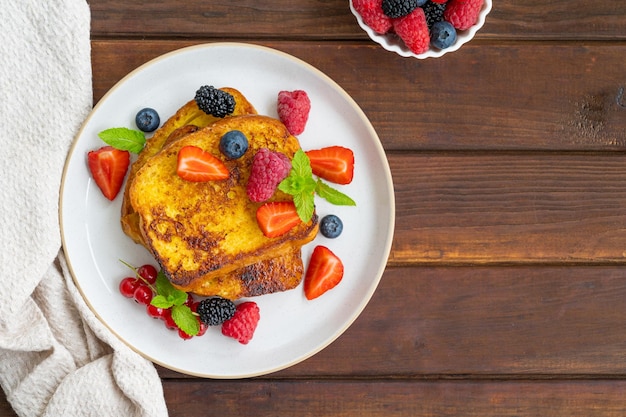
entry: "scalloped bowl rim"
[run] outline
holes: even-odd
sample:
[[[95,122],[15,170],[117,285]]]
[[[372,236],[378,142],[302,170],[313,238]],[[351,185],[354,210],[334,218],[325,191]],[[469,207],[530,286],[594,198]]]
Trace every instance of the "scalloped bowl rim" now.
[[[418,59],[437,58],[442,56],[447,53],[453,52],[457,50],[463,45],[471,40],[479,29],[484,25],[487,16],[492,8],[492,0],[485,0],[476,24],[467,30],[457,33],[457,39],[454,45],[442,50],[431,49],[425,53],[419,54],[415,54],[410,51],[396,35],[390,34],[379,34],[364,23],[362,18],[358,12],[353,8],[352,0],[349,3],[351,11],[356,18],[359,25],[368,35],[374,41],[380,45],[385,49],[389,51],[394,52],[403,57],[413,57]]]

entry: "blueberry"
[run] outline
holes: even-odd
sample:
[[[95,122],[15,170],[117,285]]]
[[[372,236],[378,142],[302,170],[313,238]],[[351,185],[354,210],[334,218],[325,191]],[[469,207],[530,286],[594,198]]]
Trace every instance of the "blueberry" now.
[[[343,228],[343,224],[341,220],[335,215],[330,214],[322,218],[320,224],[320,231],[322,235],[328,238],[335,238],[339,236],[342,232]]]
[[[248,147],[248,141],[245,135],[240,131],[236,130],[232,130],[223,135],[220,141],[219,147],[221,152],[227,157],[231,159],[235,159],[239,158],[247,151]]]
[[[431,31],[431,43],[433,47],[440,49],[445,49],[451,46],[455,42],[457,37],[455,28],[447,21],[441,21],[433,24]]]
[[[151,132],[155,130],[159,127],[160,122],[160,118],[158,114],[154,109],[150,108],[144,108],[136,114],[135,121],[136,124],[139,129],[144,132]]]
[[[420,7],[424,5],[425,5],[425,2],[426,4],[428,0],[417,0],[417,6]]]

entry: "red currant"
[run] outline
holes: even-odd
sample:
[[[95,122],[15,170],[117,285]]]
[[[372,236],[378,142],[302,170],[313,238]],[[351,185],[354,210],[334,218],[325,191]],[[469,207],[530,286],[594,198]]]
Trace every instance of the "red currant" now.
[[[166,309],[161,308],[155,306],[151,304],[148,304],[146,308],[147,312],[147,314],[151,317],[159,319],[164,319],[164,317]]]
[[[199,323],[199,330],[196,336],[201,336],[205,334],[209,326],[205,323],[198,319]]]
[[[181,329],[178,329],[178,334],[181,339],[188,340],[192,338],[194,336],[190,335],[189,335]]]
[[[125,297],[129,298],[133,298],[135,290],[137,289],[140,284],[139,280],[133,277],[126,277],[120,281],[119,288],[120,293]]]
[[[187,300],[183,303],[187,306],[191,308],[193,304],[195,301],[191,293],[188,293]]]
[[[149,305],[153,297],[152,290],[146,285],[142,283],[136,289],[133,295],[134,300],[140,304]]]
[[[170,309],[166,309],[163,315],[163,319],[165,322],[166,327],[171,330],[178,329],[178,327],[174,321],[171,314],[171,310]]]
[[[154,284],[156,281],[158,272],[156,268],[152,265],[148,264],[142,266],[137,269],[137,274],[145,280],[150,284]]]

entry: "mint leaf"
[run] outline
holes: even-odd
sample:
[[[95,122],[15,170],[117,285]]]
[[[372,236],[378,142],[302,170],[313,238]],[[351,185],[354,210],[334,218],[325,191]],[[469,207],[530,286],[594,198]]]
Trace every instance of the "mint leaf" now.
[[[167,308],[171,306],[179,306],[185,303],[188,297],[187,293],[183,291],[176,289],[167,278],[162,270],[160,270],[157,275],[157,279],[155,283],[157,292],[158,295],[154,298],[160,297],[159,296],[163,297],[164,301],[170,303],[170,304]],[[161,307],[156,305],[154,306]]]
[[[313,177],[309,159],[301,148],[295,153],[291,162],[292,167],[288,176],[279,184],[278,189],[293,196],[293,199],[298,215],[303,222],[308,222],[312,217],[314,210],[314,192],[316,187],[316,183]]]
[[[302,149],[300,149],[295,153],[291,163],[292,163],[292,167],[288,176],[280,183],[278,188],[287,194],[294,195],[301,193],[313,193],[316,185],[313,177],[309,159]]]
[[[180,329],[190,336],[194,336],[198,334],[199,330],[199,324],[198,320],[189,307],[185,305],[174,305],[172,308],[172,319]]]
[[[300,193],[293,196],[293,200],[296,208],[297,213],[301,220],[306,223],[312,218],[315,209],[314,202],[314,194],[310,192],[308,193]]]
[[[345,194],[333,188],[324,182],[320,179],[317,180],[315,191],[318,195],[326,200],[330,203],[334,205],[352,206],[356,206],[356,202]]]
[[[162,269],[158,271],[157,278],[155,283],[156,289],[158,294],[165,296],[171,291],[172,286],[171,284],[165,275]]]
[[[293,195],[298,193],[299,191],[299,183],[296,178],[296,177],[289,175],[289,176],[279,183],[278,189],[288,194]]]
[[[186,302],[188,298],[188,294],[187,293],[180,290],[175,290],[175,292],[167,297],[168,301],[171,301],[173,305],[182,305]]]
[[[124,127],[119,127],[117,128],[111,128],[101,131],[98,135],[105,143],[117,149],[129,151],[135,153],[139,153],[143,148],[146,142],[145,135],[141,131],[129,129]]]
[[[315,191],[316,183],[312,176],[306,177],[302,177],[297,174],[293,171],[291,171],[291,174],[280,183],[278,189],[288,194],[293,195],[303,193],[307,193],[311,194]]]
[[[171,307],[174,305],[172,301],[167,299],[165,296],[161,295],[157,295],[151,300],[151,304],[156,307],[166,309]]]
[[[298,177],[305,178],[312,177],[312,170],[310,165],[310,161],[307,155],[302,149],[298,149],[295,153],[293,158],[291,162],[292,166],[292,170],[295,174],[293,175]]]

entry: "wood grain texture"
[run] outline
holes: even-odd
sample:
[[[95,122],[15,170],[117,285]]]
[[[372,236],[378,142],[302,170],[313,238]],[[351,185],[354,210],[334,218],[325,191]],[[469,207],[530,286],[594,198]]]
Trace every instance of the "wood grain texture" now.
[[[358,43],[268,42],[262,44],[294,55],[308,62],[328,75],[352,96],[373,124],[386,150],[472,150],[623,151],[626,147],[626,109],[616,104],[619,88],[626,86],[626,46],[621,44],[584,45],[529,44],[499,45],[469,44],[453,54],[440,59],[419,61],[402,58],[374,46]],[[158,55],[193,44],[188,41],[93,41],[94,100],[98,101],[104,93],[129,72]]]
[[[150,2],[149,7],[143,2],[128,2],[116,0],[91,0],[92,18],[92,32],[94,36],[186,37],[207,38],[221,37],[236,38],[244,37],[249,39],[295,37],[299,38],[362,37],[367,35],[360,29],[345,0],[330,0],[278,1],[262,2],[246,0],[234,2],[230,1],[214,1],[208,2],[196,0],[176,1],[159,0]]]
[[[149,6],[142,2],[130,2],[119,0],[90,0],[93,17],[92,32],[95,37],[116,36],[153,37],[173,37],[273,39],[288,37],[304,39],[367,39],[366,35],[360,28],[350,11],[348,0],[305,0],[294,2],[286,0],[261,2],[249,0],[235,2],[221,1],[208,2],[199,0],[173,1],[159,0],[150,2]],[[477,38],[547,40],[545,39],[572,40],[626,39],[626,23],[623,18],[626,13],[626,3],[615,0],[591,4],[584,0],[557,0],[548,2],[535,0],[521,2],[512,0],[496,0],[484,26],[478,33]]]
[[[258,417],[292,416],[297,409],[299,417],[377,417],[381,416],[450,417],[470,416],[529,417],[533,416],[552,417],[622,417],[626,411],[623,395],[626,385],[623,381],[593,381],[589,382],[569,381],[513,381],[504,383],[500,381],[433,381],[379,380],[347,381],[340,380],[310,381],[259,381],[219,382],[191,382],[165,381],[166,399],[170,407],[171,417],[205,415],[245,416],[254,415]]]
[[[436,153],[400,154],[394,153],[389,155],[396,196],[396,231],[391,256],[391,263],[514,263],[518,264],[533,263],[569,264],[574,263],[623,263],[626,259],[626,191],[623,186],[626,181],[626,161],[623,154],[574,154],[534,153],[440,154]]]

